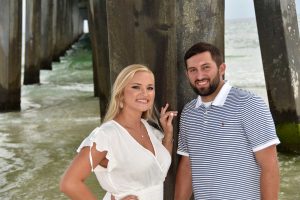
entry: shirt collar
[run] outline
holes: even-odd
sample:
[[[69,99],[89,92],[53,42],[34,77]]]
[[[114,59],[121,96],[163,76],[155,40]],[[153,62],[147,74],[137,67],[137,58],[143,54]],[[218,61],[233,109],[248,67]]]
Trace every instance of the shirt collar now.
[[[217,106],[223,106],[225,102],[230,90],[233,87],[227,82],[229,81],[225,81],[225,84],[224,84],[219,92],[215,98],[212,103],[212,105]],[[200,94],[197,99],[196,105],[195,108],[197,108],[202,104],[202,100]]]

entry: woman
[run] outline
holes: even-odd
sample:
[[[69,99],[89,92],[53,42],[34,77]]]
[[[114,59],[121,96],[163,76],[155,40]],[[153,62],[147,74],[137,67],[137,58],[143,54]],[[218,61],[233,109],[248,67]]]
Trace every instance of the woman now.
[[[177,115],[177,111],[167,111],[168,104],[162,107],[160,115],[160,122],[164,132],[163,135],[160,131],[149,125],[147,121],[156,121],[153,113],[155,93],[154,75],[148,68],[142,65],[135,64],[127,67],[122,70],[116,79],[114,83],[108,110],[101,126],[96,128],[82,143],[77,151],[79,152],[61,179],[60,190],[73,199],[82,199],[87,200],[96,198],[83,182],[90,174],[92,170],[95,173],[98,180],[103,189],[107,191],[104,200],[133,200],[137,199],[142,200],[163,200],[163,183],[171,162],[171,156],[173,144],[173,130],[172,121],[173,117]]]

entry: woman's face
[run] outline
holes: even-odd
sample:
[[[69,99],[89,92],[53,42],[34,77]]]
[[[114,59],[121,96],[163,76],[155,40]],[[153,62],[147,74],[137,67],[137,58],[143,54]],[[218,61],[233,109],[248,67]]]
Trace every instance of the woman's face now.
[[[153,74],[152,74],[148,72],[136,72],[135,74],[124,89],[123,98],[123,111],[128,110],[136,111],[140,112],[144,112],[148,110],[153,106],[155,95],[155,87],[154,78]]]

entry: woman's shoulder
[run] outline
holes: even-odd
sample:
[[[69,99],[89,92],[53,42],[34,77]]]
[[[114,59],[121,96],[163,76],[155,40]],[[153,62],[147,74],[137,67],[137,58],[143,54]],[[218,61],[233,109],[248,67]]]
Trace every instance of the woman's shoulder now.
[[[103,123],[98,127],[101,129],[109,129],[117,127],[116,126],[116,124],[114,120],[111,120],[107,121]]]
[[[111,120],[106,122],[105,122],[100,125],[100,126],[96,128],[98,130],[95,132],[102,132],[100,133],[105,135],[106,134],[110,135],[118,131],[118,127],[117,123],[113,120]]]

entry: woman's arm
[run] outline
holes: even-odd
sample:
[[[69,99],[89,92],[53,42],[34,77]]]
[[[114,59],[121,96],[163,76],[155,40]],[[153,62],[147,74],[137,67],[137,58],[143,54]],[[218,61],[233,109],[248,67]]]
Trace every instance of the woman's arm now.
[[[70,198],[74,200],[95,200],[97,199],[91,192],[84,182],[86,178],[90,175],[91,171],[91,165],[89,157],[90,151],[90,147],[84,147],[76,156],[73,160],[70,165],[65,172],[61,179],[60,184],[60,190],[64,193]],[[106,158],[105,158],[107,151],[101,152],[97,151],[94,144],[91,149],[91,153],[93,161],[93,169],[101,162],[105,162]]]

